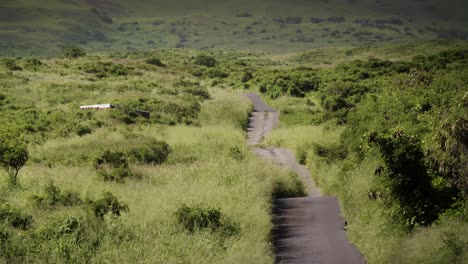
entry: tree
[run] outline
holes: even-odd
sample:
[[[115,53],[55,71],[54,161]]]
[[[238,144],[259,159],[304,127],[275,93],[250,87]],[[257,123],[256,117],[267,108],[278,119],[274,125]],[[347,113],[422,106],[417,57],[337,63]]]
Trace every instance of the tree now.
[[[0,139],[0,166],[4,168],[7,172],[10,178],[10,182],[13,186],[17,184],[17,177],[19,172],[25,165],[28,159],[29,155],[27,147],[24,143],[20,141],[19,137],[15,137],[9,136],[5,137],[2,135]]]

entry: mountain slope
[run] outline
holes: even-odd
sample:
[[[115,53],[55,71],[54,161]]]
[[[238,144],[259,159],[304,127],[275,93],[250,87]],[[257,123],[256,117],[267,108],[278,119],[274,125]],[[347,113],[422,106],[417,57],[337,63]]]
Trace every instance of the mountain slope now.
[[[200,0],[190,1],[145,0],[141,1],[107,0],[46,0],[39,3],[31,0],[7,0],[0,3],[0,55],[56,54],[64,43],[80,44],[93,51],[124,50],[147,50],[160,47],[183,47],[201,49],[214,48],[226,48],[262,50],[275,52],[294,51],[326,46],[364,46],[382,43],[440,38],[468,38],[466,29],[468,20],[465,15],[468,10],[468,4],[461,0],[440,1],[442,0],[410,1],[326,0],[313,2],[302,0],[286,1],[247,0],[227,1]]]

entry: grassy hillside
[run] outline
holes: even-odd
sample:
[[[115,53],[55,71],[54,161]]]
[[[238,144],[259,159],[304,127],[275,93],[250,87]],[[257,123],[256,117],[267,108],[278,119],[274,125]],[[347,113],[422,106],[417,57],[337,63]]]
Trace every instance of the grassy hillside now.
[[[80,44],[92,51],[121,50],[131,50],[145,51],[163,47],[173,47],[202,49],[221,48],[278,52],[295,51],[327,46],[363,46],[412,40],[424,40],[438,38],[467,38],[466,28],[468,24],[465,14],[468,10],[467,4],[460,0],[442,1],[436,0],[428,1],[350,1],[346,0],[324,1],[273,1],[209,1],[205,0],[193,1],[101,1],[97,0],[81,1],[67,1],[47,0],[38,5],[35,1],[24,0],[20,1],[1,1],[0,6],[0,55],[22,55],[43,54],[56,55],[61,45],[68,43]]]
[[[194,76],[190,71],[210,71],[208,67],[196,64],[199,53],[165,50],[154,54],[98,56],[91,55],[75,59],[1,59],[0,110],[0,151],[2,168],[0,177],[0,263],[92,263],[96,262],[201,263],[271,263],[273,259],[270,237],[270,206],[278,188],[283,192],[294,191],[295,179],[286,170],[267,164],[250,153],[245,144],[245,128],[251,104],[236,91],[222,88],[222,81],[212,88],[210,78]],[[269,63],[251,55],[227,52],[216,54],[218,65],[226,67],[252,61]],[[80,104],[115,103],[125,107],[101,111],[81,111]],[[21,166],[15,182],[15,169],[24,152],[29,153],[26,166]],[[132,107],[152,111],[149,119],[138,116]],[[154,56],[163,60],[155,65]]]

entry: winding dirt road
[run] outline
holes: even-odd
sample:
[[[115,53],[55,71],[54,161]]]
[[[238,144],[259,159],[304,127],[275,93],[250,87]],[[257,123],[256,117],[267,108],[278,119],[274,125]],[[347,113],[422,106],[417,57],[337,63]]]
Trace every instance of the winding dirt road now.
[[[273,237],[276,257],[275,263],[295,263],[300,264],[304,263],[331,264],[358,264],[365,263],[364,259],[358,250],[349,243],[344,227],[345,221],[342,216],[337,198],[323,196],[321,192],[315,185],[307,168],[297,163],[293,153],[288,149],[272,147],[260,148],[255,146],[263,142],[264,137],[279,123],[279,113],[264,103],[258,95],[253,93],[249,93],[244,95],[251,100],[254,110],[250,118],[247,138],[248,144],[256,155],[270,160],[276,163],[290,168],[301,178],[307,189],[309,196],[300,198],[288,198],[276,200],[273,207],[274,221]]]

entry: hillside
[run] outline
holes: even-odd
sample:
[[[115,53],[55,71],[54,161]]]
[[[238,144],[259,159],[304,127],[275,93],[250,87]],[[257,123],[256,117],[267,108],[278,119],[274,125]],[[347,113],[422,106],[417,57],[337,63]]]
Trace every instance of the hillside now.
[[[126,51],[144,51],[164,47],[192,48],[197,49],[221,48],[277,52],[288,52],[328,46],[362,46],[439,38],[468,38],[466,29],[468,22],[465,15],[468,10],[468,4],[461,0],[442,1],[438,0],[416,1],[351,1],[347,0],[321,1],[290,1],[286,4],[282,1],[209,1],[205,0],[191,1],[125,1],[121,0],[113,1],[98,0],[80,1],[66,1],[50,0],[38,2],[29,0],[3,1],[0,5],[0,55],[32,55],[36,54],[51,55],[57,54],[61,45],[68,44],[79,44],[89,50],[98,51],[115,50]]]

